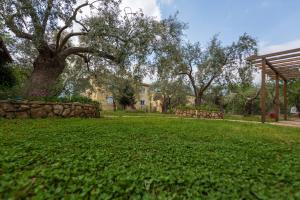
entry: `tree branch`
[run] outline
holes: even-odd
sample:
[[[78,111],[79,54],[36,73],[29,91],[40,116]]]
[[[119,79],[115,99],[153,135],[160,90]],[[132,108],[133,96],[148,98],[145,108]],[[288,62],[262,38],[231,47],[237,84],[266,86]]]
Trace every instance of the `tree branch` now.
[[[31,17],[31,18],[35,31],[34,35],[38,36],[40,38],[38,39],[43,39],[44,32],[40,21],[35,9],[32,5],[32,2],[31,2],[27,0],[22,0],[24,1],[24,5],[25,5],[28,10],[29,8],[29,13],[28,13]]]
[[[13,15],[9,16],[6,17],[5,15],[4,17],[6,20],[6,24],[9,28],[17,37],[26,39],[31,40],[33,39],[33,35],[24,32],[18,28],[14,21],[14,19],[16,15]]]
[[[48,0],[47,5],[47,6],[43,20],[42,25],[43,31],[47,30],[46,29],[46,26],[51,12],[53,5],[53,0]]]
[[[82,35],[86,35],[88,33],[82,32],[72,32],[74,33],[70,33],[66,35],[60,44],[57,50],[57,52],[61,51],[70,38],[76,36]]]
[[[249,100],[253,100],[252,101],[256,99],[259,95],[260,93],[260,89],[256,92],[255,96],[254,96]]]
[[[73,54],[80,57],[83,59],[87,66],[88,71],[90,71],[89,64],[90,58],[86,55],[85,55],[78,53]]]
[[[188,73],[186,72],[179,72],[175,74],[179,75],[188,75]]]
[[[89,32],[90,31],[84,24],[79,21],[75,19],[74,21],[83,27],[84,31]]]
[[[198,96],[197,89],[198,91],[193,75],[192,77],[192,73],[188,73],[190,74],[187,74],[189,78],[194,91],[195,96],[197,97]]]
[[[294,91],[290,89],[289,88],[288,92],[295,95],[299,95],[300,93],[300,91]]]
[[[56,41],[56,47],[58,51],[60,40],[60,39],[62,32],[66,29],[71,25],[72,21],[76,20],[76,17],[79,10],[84,7],[90,4],[87,2],[85,3],[84,3],[78,6],[74,11],[71,17],[66,21],[65,25],[61,28],[57,34]]]
[[[23,0],[22,3],[23,3],[23,7],[19,9],[26,11],[24,12],[29,15],[31,19],[34,29],[33,37],[32,39],[35,46],[39,52],[49,52],[50,49],[47,42],[46,42],[44,37],[45,31],[43,28],[37,12],[37,9],[33,6],[33,2],[28,0]]]
[[[188,71],[176,73],[179,75],[187,75],[189,79],[193,89],[193,91],[196,97],[198,94],[198,89],[196,85],[195,80],[192,74],[192,69],[190,66],[190,69]]]
[[[60,55],[61,57],[65,58],[73,54],[84,53],[91,53],[95,52],[92,48],[88,47],[70,47],[66,49],[61,52]]]
[[[95,53],[99,55],[101,57],[112,61],[117,63],[119,62],[117,58],[114,56],[105,52],[100,51],[96,51],[93,49],[89,47],[70,47],[61,52],[60,55],[63,58],[67,58],[68,56],[80,53]]]
[[[217,76],[215,75],[213,75],[210,80],[209,80],[205,86],[201,87],[199,93],[203,94],[204,92],[205,91],[206,91],[209,86],[210,86],[213,81]]]
[[[75,53],[74,55],[81,57],[84,61],[85,63],[89,62],[89,60],[87,56],[80,53]]]

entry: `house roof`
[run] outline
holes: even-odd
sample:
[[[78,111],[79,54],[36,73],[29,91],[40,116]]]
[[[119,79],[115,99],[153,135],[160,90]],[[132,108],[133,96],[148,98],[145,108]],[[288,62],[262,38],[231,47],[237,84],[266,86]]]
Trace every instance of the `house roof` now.
[[[9,53],[9,52],[6,47],[4,43],[4,42],[0,36],[0,60],[4,60],[6,62],[12,62],[12,58]]]
[[[266,67],[266,74],[273,79],[275,79],[277,74],[284,80],[299,78],[300,78],[300,48],[296,48],[298,49],[293,49],[285,51],[277,52],[258,56],[256,55],[252,56],[247,59],[249,61],[257,67],[261,69],[264,64]]]

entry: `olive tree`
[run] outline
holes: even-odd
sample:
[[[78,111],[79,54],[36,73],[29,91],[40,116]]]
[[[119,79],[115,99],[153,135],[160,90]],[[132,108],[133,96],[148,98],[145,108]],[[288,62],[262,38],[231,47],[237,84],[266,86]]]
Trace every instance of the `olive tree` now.
[[[189,86],[185,84],[183,80],[179,78],[169,79],[165,78],[161,78],[154,82],[152,86],[153,87],[151,87],[154,93],[154,100],[160,100],[162,108],[162,112],[165,113],[179,105],[185,105],[187,102],[187,96],[191,94],[190,88]]]
[[[200,105],[202,101],[205,91],[213,84],[218,85],[228,83],[234,80],[237,82],[252,82],[252,73],[253,67],[245,62],[246,57],[256,53],[256,40],[246,34],[245,34],[239,38],[238,42],[234,43],[229,46],[223,46],[220,41],[215,35],[206,48],[202,48],[199,43],[187,43],[181,47],[181,60],[175,67],[178,75],[184,75],[188,80],[193,90],[195,97],[195,105]]]
[[[28,47],[32,51],[29,57],[32,61],[33,69],[25,89],[25,96],[49,96],[53,95],[51,89],[65,69],[67,64],[66,60],[71,56],[77,56],[88,61],[87,55],[101,59],[103,63],[108,63],[115,66],[124,66],[144,61],[147,53],[149,53],[149,47],[155,38],[155,31],[159,29],[159,23],[151,18],[144,16],[143,13],[122,13],[119,8],[120,0],[97,0],[93,2],[85,2],[81,4],[75,0],[10,0],[0,0],[0,21],[3,22],[1,31],[15,39],[24,48]],[[94,11],[92,17],[79,17],[82,9],[89,7]],[[17,52],[16,57],[21,57],[24,55]]]

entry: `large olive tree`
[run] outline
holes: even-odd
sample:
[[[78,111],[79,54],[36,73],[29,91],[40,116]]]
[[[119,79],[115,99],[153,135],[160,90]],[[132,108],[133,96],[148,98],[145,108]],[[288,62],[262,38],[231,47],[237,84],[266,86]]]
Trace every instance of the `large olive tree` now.
[[[133,62],[140,62],[145,60],[146,54],[150,52],[148,48],[156,38],[154,33],[159,29],[159,23],[150,18],[146,17],[141,13],[125,13],[120,11],[119,6],[120,0],[100,0],[92,2],[84,2],[81,4],[75,0],[0,0],[0,21],[4,22],[1,26],[1,32],[14,38],[20,44],[20,48],[30,47],[31,53],[28,57],[33,60],[33,70],[24,92],[26,96],[49,96],[53,95],[51,89],[66,67],[66,60],[71,56],[78,56],[82,58],[87,62],[91,56],[96,57],[105,63],[115,66],[119,65],[123,66],[128,65]],[[93,11],[92,17],[82,16],[81,11],[89,6]],[[28,56],[24,54],[16,52],[15,57]]]

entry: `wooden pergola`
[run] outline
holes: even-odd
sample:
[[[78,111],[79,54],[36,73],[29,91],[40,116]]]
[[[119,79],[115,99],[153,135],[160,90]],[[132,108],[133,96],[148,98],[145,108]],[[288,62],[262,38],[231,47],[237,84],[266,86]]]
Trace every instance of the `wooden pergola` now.
[[[248,58],[247,57],[247,61],[249,61],[254,65],[260,69],[261,69],[261,89],[260,94],[261,120],[263,124],[266,120],[266,75],[267,75],[276,82],[275,97],[275,105],[276,121],[280,120],[279,119],[280,112],[279,89],[279,79],[283,80],[284,112],[284,120],[287,120],[288,109],[287,106],[288,105],[287,101],[287,80],[293,79],[300,78],[300,48],[296,48],[298,49],[293,49],[285,51],[278,52],[262,55],[255,55]]]

